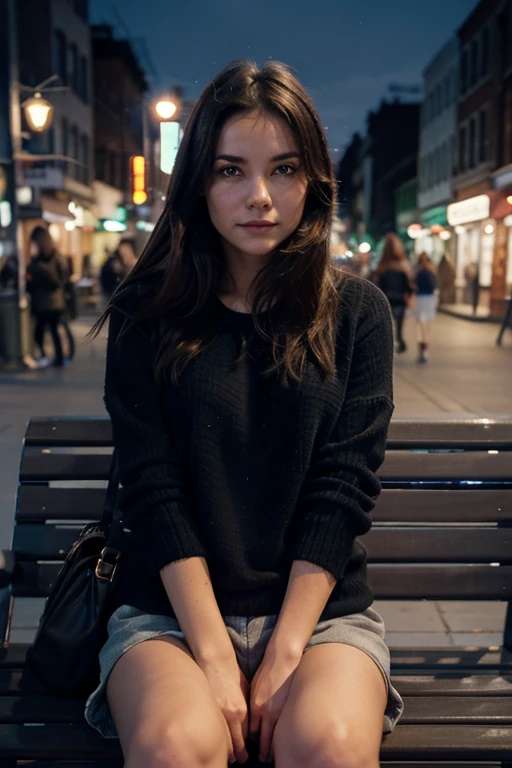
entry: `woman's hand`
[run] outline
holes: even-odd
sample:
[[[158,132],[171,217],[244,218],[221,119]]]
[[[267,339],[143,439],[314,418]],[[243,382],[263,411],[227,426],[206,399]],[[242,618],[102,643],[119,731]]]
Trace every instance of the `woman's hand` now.
[[[250,706],[250,732],[251,738],[256,740],[259,732],[259,762],[271,762],[273,758],[272,744],[274,729],[288,697],[293,677],[303,654],[291,654],[281,655],[268,644],[264,658],[251,683]]]
[[[218,660],[200,663],[199,665],[207,678],[214,698],[218,704],[226,721],[229,734],[229,751],[228,758],[230,763],[237,761],[242,764],[249,758],[245,743],[248,733],[248,683],[233,654],[233,658],[229,660]]]

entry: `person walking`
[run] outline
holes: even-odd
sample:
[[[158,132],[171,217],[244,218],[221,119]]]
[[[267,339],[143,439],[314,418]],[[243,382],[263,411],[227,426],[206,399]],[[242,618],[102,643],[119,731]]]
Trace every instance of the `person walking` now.
[[[53,241],[48,231],[40,226],[35,228],[31,235],[31,241],[35,244],[37,251],[26,270],[27,290],[31,296],[31,311],[36,321],[34,333],[34,340],[40,354],[39,362],[40,368],[51,364],[45,353],[44,339],[46,328],[50,331],[54,348],[53,366],[64,366],[64,356],[58,328],[65,310],[65,300],[64,293],[65,273],[54,246]]]
[[[137,262],[137,258],[134,247],[133,242],[130,238],[122,238],[116,250],[107,259],[103,265],[100,274],[100,282],[104,298],[108,301],[116,289],[123,281]]]
[[[112,422],[125,535],[106,642],[100,654],[101,681],[86,703],[86,720],[106,737],[119,736],[126,767],[224,768],[228,762],[246,762],[251,743],[262,761],[274,760],[277,768],[300,764],[347,764],[378,768],[382,732],[392,730],[404,706],[390,681],[383,620],[372,607],[364,546],[355,538],[369,530],[392,410],[393,326],[387,301],[370,282],[335,269],[330,258],[331,221],[336,199],[336,181],[321,120],[308,94],[284,64],[269,61],[260,69],[248,59],[230,63],[203,92],[191,114],[177,155],[164,210],[139,261],[114,294],[93,335],[109,320],[104,400]]]
[[[512,296],[508,298],[507,306],[501,327],[498,336],[496,340],[496,345],[499,346],[501,345],[504,333],[507,328],[512,329]]]
[[[401,239],[394,233],[389,233],[386,237],[383,252],[376,270],[375,277],[376,283],[385,295],[390,305],[395,327],[396,351],[400,353],[406,352],[407,346],[403,338],[403,327],[406,310],[412,303],[414,288],[410,275],[410,266]]]
[[[436,316],[436,296],[435,292],[437,287],[436,270],[427,252],[422,252],[419,257],[415,275],[416,293],[416,301],[414,309],[414,313],[417,323],[418,345],[418,354],[417,363],[428,363],[428,354],[431,335],[431,328]]]

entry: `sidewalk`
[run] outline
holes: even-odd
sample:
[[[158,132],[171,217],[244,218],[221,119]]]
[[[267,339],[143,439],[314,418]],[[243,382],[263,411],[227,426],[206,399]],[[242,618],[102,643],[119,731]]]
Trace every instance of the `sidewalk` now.
[[[395,418],[503,418],[512,416],[512,331],[506,331],[501,348],[494,345],[498,327],[490,323],[473,323],[440,314],[434,329],[431,359],[428,365],[420,366],[415,363],[416,349],[413,321],[407,319],[405,336],[409,350],[395,359]],[[0,374],[0,548],[10,547],[19,459],[26,422],[33,416],[56,415],[101,415],[105,413],[102,400],[105,334],[93,342],[84,339],[92,320],[88,317],[74,324],[77,341],[77,356],[72,365],[63,369],[48,369],[20,374]],[[415,604],[406,601],[378,602],[374,605],[386,621],[388,642],[393,647],[417,646],[430,647],[450,647],[464,645],[486,647],[500,645],[506,605],[497,603],[435,601]],[[32,637],[42,601],[19,601],[13,622],[13,640],[28,641]]]

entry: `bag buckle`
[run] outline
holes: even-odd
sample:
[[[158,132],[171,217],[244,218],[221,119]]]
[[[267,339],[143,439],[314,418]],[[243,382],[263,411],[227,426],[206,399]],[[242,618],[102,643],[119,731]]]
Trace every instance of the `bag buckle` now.
[[[95,570],[96,577],[101,580],[112,582],[118,566],[118,562],[121,554],[120,551],[111,547],[105,547],[102,551]]]

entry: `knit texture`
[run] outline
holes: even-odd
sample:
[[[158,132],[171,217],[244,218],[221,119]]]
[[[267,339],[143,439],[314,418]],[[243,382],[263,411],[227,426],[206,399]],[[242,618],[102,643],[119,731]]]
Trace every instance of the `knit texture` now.
[[[393,410],[392,374],[393,340],[389,304],[379,289],[366,281],[347,274],[340,284],[341,301],[338,322],[335,377],[326,378],[312,359],[307,362],[301,382],[284,387],[276,377],[262,377],[269,360],[268,343],[255,332],[252,316],[230,310],[214,298],[218,323],[215,339],[186,369],[177,385],[157,386],[153,375],[155,330],[149,321],[120,335],[126,315],[134,315],[141,303],[136,289],[127,289],[110,321],[104,401],[111,418],[121,477],[120,501],[127,530],[115,606],[125,603],[148,612],[175,615],[158,573],[167,563],[200,555],[207,560],[217,601],[223,615],[262,615],[279,613],[293,560],[306,560],[330,571],[337,580],[321,618],[325,619],[365,610],[374,600],[366,578],[366,551],[357,538],[371,529],[371,515],[381,487],[376,473],[384,457],[388,426]],[[262,314],[262,323],[279,321],[279,305]],[[248,350],[241,362],[235,363],[243,346]]]

